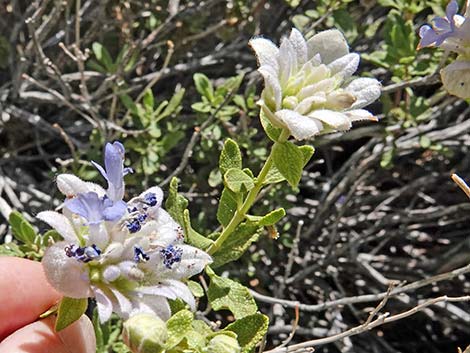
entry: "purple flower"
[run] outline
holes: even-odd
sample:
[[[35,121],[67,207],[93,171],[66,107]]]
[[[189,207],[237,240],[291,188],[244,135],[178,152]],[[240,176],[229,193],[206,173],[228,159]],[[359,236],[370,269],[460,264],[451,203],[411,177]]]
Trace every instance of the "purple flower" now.
[[[461,16],[457,14],[459,8],[456,0],[451,0],[446,8],[446,17],[437,17],[433,19],[433,26],[425,25],[420,28],[419,35],[421,39],[418,45],[418,49],[423,47],[432,46],[439,46],[449,37],[459,36],[459,32],[458,30],[459,26],[465,19]]]
[[[126,211],[126,205],[124,201],[112,202],[107,196],[99,197],[97,193],[93,192],[89,192],[85,193],[80,193],[74,198],[65,201],[64,205],[72,212],[81,216],[87,220],[89,224],[99,224],[102,220],[109,221],[115,221],[121,218]]]
[[[124,195],[124,182],[123,177],[128,174],[134,171],[130,168],[124,168],[124,162],[125,148],[120,142],[116,141],[115,142],[106,144],[105,149],[105,156],[104,160],[105,168],[93,161],[91,162],[108,182],[107,196],[111,199],[112,202],[118,202],[122,200]]]

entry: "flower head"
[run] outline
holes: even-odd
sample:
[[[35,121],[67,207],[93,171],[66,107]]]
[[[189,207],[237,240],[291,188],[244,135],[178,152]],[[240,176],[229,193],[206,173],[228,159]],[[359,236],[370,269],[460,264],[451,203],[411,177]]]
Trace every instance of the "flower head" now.
[[[162,207],[163,191],[157,187],[151,188],[126,203],[120,199],[124,194],[124,184],[122,179],[125,172],[122,166],[124,149],[120,143],[107,144],[105,163],[106,171],[102,171],[108,181],[108,189],[106,193],[97,185],[85,182],[74,176],[62,175],[57,178],[59,188],[68,198],[62,213],[47,211],[38,214],[38,218],[46,222],[58,231],[65,240],[53,245],[47,250],[42,262],[48,280],[55,288],[66,296],[74,298],[95,297],[101,322],[107,321],[113,311],[126,320],[133,314],[144,312],[154,314],[165,320],[171,315],[167,299],[181,298],[194,310],[195,300],[185,283],[186,279],[199,272],[212,261],[209,255],[197,248],[184,244],[182,229]]]
[[[468,3],[465,16],[459,15],[458,12],[458,4],[456,0],[451,0],[446,7],[446,16],[433,18],[433,26],[423,25],[418,32],[421,39],[418,45],[418,49],[420,48],[432,46],[441,47],[444,49],[454,51],[463,55],[470,55],[470,12]]]
[[[306,42],[300,32],[294,28],[288,37],[283,39],[279,48],[265,38],[256,38],[251,40],[250,45],[256,53],[259,65],[259,71],[264,78],[265,88],[261,96],[260,104],[263,112],[273,125],[287,129],[295,139],[302,140],[327,132],[350,129],[352,121],[363,120],[376,120],[371,113],[361,108],[376,100],[380,96],[381,86],[377,80],[370,78],[351,79],[359,64],[360,59],[358,53],[350,53],[346,40],[339,30],[330,30],[318,33]]]

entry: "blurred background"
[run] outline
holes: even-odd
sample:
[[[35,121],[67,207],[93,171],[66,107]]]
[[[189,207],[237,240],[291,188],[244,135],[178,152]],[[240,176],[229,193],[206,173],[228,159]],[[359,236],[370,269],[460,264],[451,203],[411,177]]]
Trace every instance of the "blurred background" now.
[[[276,231],[259,235],[259,239],[240,260],[219,270],[264,295],[311,304],[386,291],[391,281],[413,282],[468,265],[470,257],[469,218],[470,205],[464,193],[449,179],[452,172],[470,180],[470,109],[467,102],[448,95],[441,87],[438,70],[449,59],[441,50],[425,49],[417,51],[418,28],[436,15],[443,16],[448,1],[400,0],[309,0],[215,0],[199,1],[35,0],[0,1],[0,244],[12,241],[7,220],[12,209],[17,210],[41,230],[45,227],[33,218],[38,211],[59,206],[61,201],[53,180],[58,173],[67,172],[95,182],[103,182],[89,160],[101,161],[104,141],[122,140],[127,149],[127,164],[137,172],[125,178],[131,194],[157,183],[166,191],[171,176],[180,178],[180,191],[189,199],[194,228],[207,235],[216,229],[216,206],[223,185],[217,161],[225,137],[238,140],[247,166],[257,171],[269,152],[269,143],[259,123],[256,102],[263,87],[256,69],[256,59],[247,44],[250,38],[261,35],[277,43],[295,25],[307,38],[319,31],[335,27],[344,32],[352,51],[359,52],[362,59],[358,74],[379,79],[384,86],[382,98],[369,108],[381,120],[377,123],[358,123],[350,132],[326,135],[309,142],[317,149],[296,191],[284,185],[269,187],[256,207],[259,213],[283,206],[288,214]],[[470,343],[470,305],[463,302],[430,307],[407,319],[317,348],[321,352],[454,352]],[[331,335],[363,323],[378,300],[306,311],[301,310],[296,320],[295,309],[260,301],[260,309],[272,319],[266,347],[280,344],[296,328],[292,343]],[[434,283],[390,300],[384,310],[394,314],[414,307],[423,299],[442,295],[457,296],[470,294],[467,269],[451,279]],[[40,258],[41,251],[30,252],[15,241],[0,246],[0,254]],[[119,351],[117,347],[106,346],[101,351]]]

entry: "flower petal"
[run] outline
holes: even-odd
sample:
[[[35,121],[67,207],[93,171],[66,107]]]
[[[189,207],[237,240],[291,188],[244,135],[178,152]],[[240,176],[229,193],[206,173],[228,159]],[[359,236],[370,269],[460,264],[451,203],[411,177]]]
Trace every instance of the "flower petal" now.
[[[378,120],[373,114],[368,111],[364,109],[356,109],[345,112],[343,113],[348,116],[349,120],[352,122],[365,120],[378,121]]]
[[[100,196],[102,196],[105,194],[105,190],[97,184],[89,182],[85,182],[76,176],[71,174],[59,174],[56,179],[57,186],[60,192],[68,198],[75,197],[78,193],[95,192]]]
[[[322,110],[316,110],[309,114],[310,117],[317,119],[328,125],[332,127],[336,130],[349,130],[351,127],[351,123],[347,116],[340,112],[329,110],[324,109]]]
[[[68,218],[61,214],[57,212],[53,211],[44,211],[39,213],[36,217],[42,221],[48,224],[58,232],[66,241],[71,242],[77,242],[77,237],[74,229]]]
[[[191,292],[187,286],[183,283],[179,281],[173,280],[166,280],[161,283],[165,285],[170,289],[170,290],[174,292],[177,297],[182,299],[184,301],[190,306],[191,310],[195,311],[195,300]]]
[[[307,62],[308,56],[307,58],[308,50],[306,41],[300,31],[295,28],[294,27],[291,31],[289,38],[289,41],[295,51],[296,55],[297,67],[300,67]]]
[[[381,94],[381,85],[376,79],[368,78],[359,78],[354,80],[345,88],[346,92],[353,94],[356,98],[356,102],[351,107],[355,109],[361,108],[370,104],[379,98]]]
[[[343,80],[345,80],[352,76],[357,69],[360,61],[360,56],[356,53],[350,53],[331,62],[328,66],[331,72],[331,75],[336,75],[336,74],[341,76]]]
[[[59,242],[47,249],[42,260],[44,271],[49,282],[55,289],[67,296],[73,298],[86,298],[91,296],[92,294],[87,272],[83,267],[83,263],[79,262],[73,258],[68,257],[65,252],[65,247],[71,245],[67,242],[63,241],[64,242]]]
[[[278,58],[279,50],[273,42],[269,40],[262,38],[255,38],[250,40],[248,44],[254,51],[256,55],[258,62],[259,66],[268,66],[272,67],[275,72],[278,72],[279,66],[277,59]]]
[[[118,290],[113,288],[109,288],[117,300],[119,310],[114,309],[119,315],[120,317],[125,319],[129,318],[133,308],[131,301],[126,297]]]
[[[265,89],[264,89],[262,94],[264,99],[268,105],[272,106],[275,110],[280,109],[282,101],[282,90],[281,85],[277,76],[275,76],[273,70],[268,66],[261,66],[258,70],[263,77],[265,85]]]
[[[296,112],[289,110],[284,109],[279,111],[275,113],[276,115],[288,128],[293,137],[298,140],[303,140],[314,136],[320,133],[324,126],[319,121],[300,114]]]
[[[279,80],[281,84],[281,87],[285,87],[289,79],[295,72],[297,64],[297,59],[295,50],[288,38],[284,38],[281,43],[279,50],[279,55],[278,59],[279,63]]]
[[[94,292],[97,305],[97,307],[99,318],[101,323],[104,323],[109,320],[113,311],[113,304],[111,300],[101,289],[94,287]]]
[[[338,30],[332,29],[315,34],[312,38],[307,41],[308,51],[308,57],[312,57],[320,53],[322,64],[328,64],[341,57],[349,53],[349,50],[347,42],[342,33]]]
[[[133,311],[130,316],[132,316],[138,313],[149,313],[154,314],[161,318],[161,319],[165,321],[169,319],[171,315],[171,310],[167,300],[165,297],[159,296],[145,295],[135,302]]]

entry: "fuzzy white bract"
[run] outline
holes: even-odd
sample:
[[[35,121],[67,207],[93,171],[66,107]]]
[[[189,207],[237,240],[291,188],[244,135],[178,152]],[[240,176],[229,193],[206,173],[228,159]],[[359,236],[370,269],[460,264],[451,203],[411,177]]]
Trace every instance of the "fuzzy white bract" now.
[[[381,84],[374,78],[361,78],[353,79],[352,76],[357,69],[360,59],[359,54],[349,52],[348,44],[340,31],[330,30],[318,33],[307,41],[295,27],[288,36],[282,40],[279,48],[270,40],[262,38],[253,38],[249,43],[256,54],[259,66],[258,70],[264,78],[265,87],[261,96],[260,104],[263,112],[273,125],[289,130],[290,134],[298,140],[307,139],[317,135],[334,131],[342,131],[350,129],[353,121],[364,120],[377,120],[370,112],[362,108],[379,98],[381,91]]]
[[[194,310],[196,301],[185,283],[186,279],[202,271],[204,267],[212,261],[210,256],[200,249],[184,244],[182,229],[162,207],[163,193],[159,187],[153,187],[127,202],[122,201],[124,185],[122,179],[130,170],[123,167],[124,149],[120,142],[106,145],[105,156],[106,170],[98,168],[108,181],[108,187],[106,191],[99,185],[83,181],[74,175],[64,174],[58,176],[57,183],[60,191],[67,197],[62,212],[48,211],[39,213],[37,217],[50,225],[65,239],[51,246],[46,252],[42,262],[45,273],[52,286],[67,297],[78,298],[95,297],[100,321],[104,322],[108,320],[113,312],[126,319],[137,313],[152,313],[167,321],[171,314],[168,299],[182,299]]]

